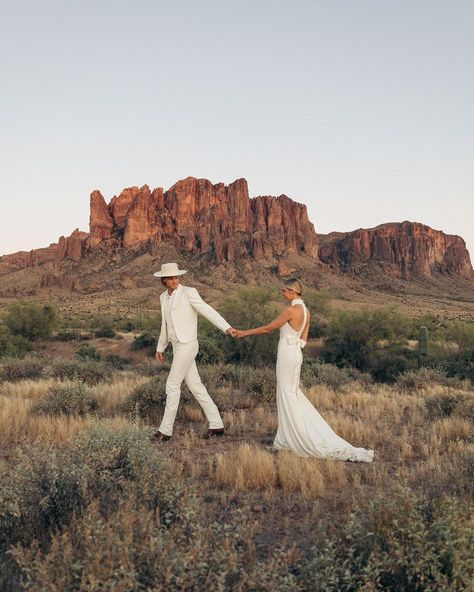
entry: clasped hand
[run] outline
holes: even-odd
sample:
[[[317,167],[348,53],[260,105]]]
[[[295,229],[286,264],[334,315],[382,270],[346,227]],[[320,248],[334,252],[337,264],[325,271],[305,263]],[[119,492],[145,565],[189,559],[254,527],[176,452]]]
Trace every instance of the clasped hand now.
[[[242,330],[236,329],[232,327],[227,330],[227,333],[231,336],[235,338],[241,338],[245,336],[245,332]]]

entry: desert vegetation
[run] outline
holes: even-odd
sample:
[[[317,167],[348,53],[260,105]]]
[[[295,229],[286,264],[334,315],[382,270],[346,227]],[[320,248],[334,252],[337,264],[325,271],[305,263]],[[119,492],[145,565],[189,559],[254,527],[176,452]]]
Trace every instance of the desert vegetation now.
[[[100,350],[103,342],[118,343],[117,337],[94,337],[94,324],[79,330],[92,333],[89,340],[72,340],[69,358],[50,355],[46,346],[56,331],[76,331],[57,318],[51,336],[32,339],[2,326],[0,344],[6,343],[0,362],[0,590],[79,590],[233,590],[237,591],[470,590],[474,576],[472,488],[474,401],[469,362],[473,346],[472,327],[458,323],[442,323],[437,319],[404,319],[394,310],[348,314],[333,311],[323,296],[313,318],[319,327],[306,349],[302,380],[307,395],[334,429],[353,444],[375,448],[375,462],[366,465],[300,458],[288,453],[272,453],[271,444],[277,425],[275,402],[274,343],[265,337],[246,343],[232,341],[202,324],[201,376],[222,412],[227,434],[223,439],[203,440],[199,437],[206,427],[201,410],[185,387],[173,440],[157,445],[150,440],[164,407],[167,364],[159,367],[142,348],[140,360]],[[253,292],[231,301],[225,314],[230,318],[244,306],[248,324],[262,323],[276,311],[268,291]],[[429,365],[418,369],[417,338],[420,325],[426,326],[430,337]],[[408,363],[381,363],[382,353]],[[139,326],[126,347],[146,331]]]

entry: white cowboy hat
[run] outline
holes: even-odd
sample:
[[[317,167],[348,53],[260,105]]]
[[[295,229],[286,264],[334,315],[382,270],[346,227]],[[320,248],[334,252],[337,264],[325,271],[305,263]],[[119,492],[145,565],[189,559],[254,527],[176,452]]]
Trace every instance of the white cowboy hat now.
[[[188,272],[187,271],[178,269],[177,263],[165,263],[161,265],[161,270],[152,274],[156,277],[161,277],[159,278],[167,277],[180,276]]]

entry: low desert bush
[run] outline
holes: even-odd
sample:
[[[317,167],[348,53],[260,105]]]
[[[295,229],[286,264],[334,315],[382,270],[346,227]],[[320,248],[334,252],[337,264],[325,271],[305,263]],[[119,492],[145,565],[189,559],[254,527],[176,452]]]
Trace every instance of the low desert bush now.
[[[44,364],[44,362],[41,358],[33,356],[28,356],[24,358],[3,358],[0,363],[0,381],[6,381],[13,382],[21,380],[38,378],[42,375]]]
[[[448,377],[445,371],[439,368],[421,368],[406,371],[400,374],[397,378],[397,384],[403,388],[408,389],[420,389],[434,384],[438,384],[446,386],[458,387],[462,386],[462,382],[458,379]]]
[[[167,375],[163,373],[156,376],[149,381],[135,388],[130,395],[125,401],[122,407],[122,411],[132,416],[146,419],[155,424],[161,417],[163,413],[166,401],[166,395],[165,391]]]
[[[86,361],[57,358],[51,365],[49,372],[52,377],[64,380],[80,380],[92,386],[110,378],[111,370],[109,366],[104,361],[84,360]]]
[[[54,337],[55,340],[65,342],[74,341],[78,341],[80,337],[80,332],[77,330],[61,330],[56,333]]]
[[[82,361],[92,360],[95,361],[100,361],[102,358],[101,354],[97,350],[94,346],[90,345],[83,345],[77,349],[75,353],[75,358],[76,358]]]
[[[217,390],[223,387],[231,387],[251,396],[256,403],[271,402],[275,401],[276,385],[276,376],[274,367],[255,367],[246,365],[228,364],[214,364],[200,367],[199,371],[203,382],[209,390]]]
[[[104,359],[107,364],[112,368],[116,370],[123,370],[127,368],[131,365],[132,359],[115,354],[107,354]]]
[[[50,388],[47,394],[32,407],[32,413],[57,416],[57,415],[76,416],[83,416],[97,411],[99,407],[98,401],[89,388],[83,383],[79,381],[55,385]]]
[[[320,384],[325,384],[337,391],[345,385],[357,380],[367,386],[373,382],[372,378],[369,374],[360,372],[353,368],[340,368],[332,364],[327,363],[309,358],[305,358],[302,366],[301,377],[303,383],[307,388]]]
[[[153,355],[156,347],[156,341],[157,343],[156,337],[151,334],[147,333],[142,333],[134,338],[133,342],[130,346],[131,351],[138,351],[143,349],[147,349],[151,355]]]
[[[116,336],[116,332],[112,327],[108,326],[104,327],[102,327],[95,330],[94,332],[94,336],[100,338],[107,338],[111,339],[115,337]]]
[[[51,536],[68,525],[74,515],[78,517],[94,501],[101,517],[105,519],[116,511],[121,503],[128,500],[134,505],[138,503],[143,511],[149,511],[159,517],[160,525],[169,526],[185,511],[187,500],[183,498],[183,488],[170,467],[157,454],[156,449],[150,441],[149,431],[130,426],[116,430],[106,425],[96,425],[80,434],[72,443],[61,448],[36,444],[16,451],[8,471],[4,470],[0,486],[0,564],[0,589],[6,589],[5,585],[15,579],[14,567],[5,558],[5,554],[12,545],[21,544],[27,548],[32,542],[38,550],[45,551],[49,546]],[[5,574],[6,565],[11,572]],[[92,544],[91,553],[96,552]]]
[[[465,395],[454,392],[450,392],[446,393],[441,393],[429,397],[424,401],[428,416],[432,420],[444,419],[451,416],[457,408],[459,404],[463,402],[466,397]]]
[[[28,352],[32,350],[33,346],[30,341],[23,337],[18,335],[14,335],[9,332],[7,328],[0,325],[0,359],[4,357],[23,357]]]
[[[440,590],[469,590],[474,577],[474,562],[472,558],[472,537],[474,506],[467,502],[451,500],[438,501],[434,507],[423,503],[407,490],[389,497],[382,495],[367,504],[362,505],[348,521],[327,537],[323,536],[313,548],[314,557],[301,568],[301,583],[305,589],[326,591],[383,590],[391,591],[436,592]]]
[[[4,320],[6,325],[12,334],[21,336],[31,341],[50,337],[58,322],[56,311],[52,306],[29,301],[18,301],[8,307],[7,313]]]
[[[86,590],[112,590],[116,592],[159,590],[173,592],[185,591],[196,592],[221,591],[298,592],[296,577],[287,571],[292,558],[292,552],[282,553],[275,544],[275,549],[268,558],[259,558],[254,551],[252,527],[245,523],[245,515],[239,514],[231,521],[205,523],[194,508],[188,506],[180,519],[171,530],[163,528],[160,515],[124,500],[113,515],[104,517],[95,505],[90,506],[81,521],[76,520],[62,532],[56,534],[48,551],[44,554],[35,546],[28,548],[18,546],[12,554],[21,567],[25,587],[32,592],[57,589],[57,582],[61,582],[62,589],[71,592]]]

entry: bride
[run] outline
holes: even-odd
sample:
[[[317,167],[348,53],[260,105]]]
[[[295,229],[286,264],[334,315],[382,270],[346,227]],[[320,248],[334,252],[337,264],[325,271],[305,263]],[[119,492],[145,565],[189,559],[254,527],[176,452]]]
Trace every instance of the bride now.
[[[288,449],[303,457],[312,456],[322,459],[369,462],[373,461],[374,451],[361,448],[356,448],[337,435],[324,420],[300,389],[300,374],[303,357],[301,350],[306,344],[308,338],[310,315],[301,297],[303,290],[302,283],[297,279],[289,279],[284,282],[283,296],[289,304],[281,314],[268,324],[257,328],[245,330],[237,330],[236,337],[240,338],[253,335],[267,334],[278,328],[281,330],[276,364],[278,428],[273,445],[275,449]]]

